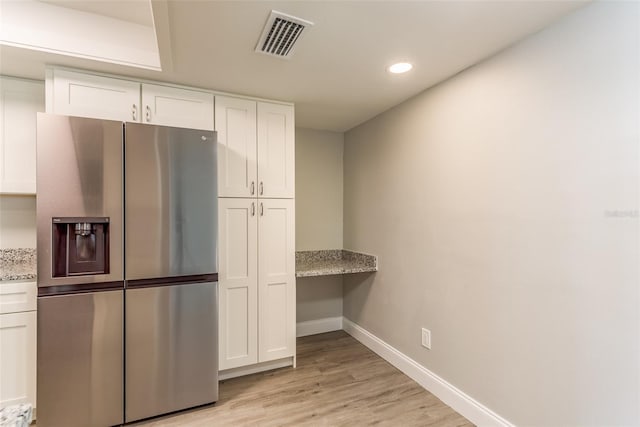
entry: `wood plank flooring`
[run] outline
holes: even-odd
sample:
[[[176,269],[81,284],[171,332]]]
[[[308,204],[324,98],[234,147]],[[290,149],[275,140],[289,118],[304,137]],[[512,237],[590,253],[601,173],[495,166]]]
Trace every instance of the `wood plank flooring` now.
[[[392,426],[441,426],[445,427],[472,426],[470,422],[343,331],[328,333],[299,338],[297,342],[297,368],[284,368],[264,373],[226,380],[220,383],[220,399],[215,405],[137,424],[144,427],[261,426],[360,426],[369,425]]]

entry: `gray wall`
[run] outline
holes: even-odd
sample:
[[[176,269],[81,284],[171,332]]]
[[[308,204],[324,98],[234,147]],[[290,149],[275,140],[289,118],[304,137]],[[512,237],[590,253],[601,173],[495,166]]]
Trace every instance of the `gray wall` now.
[[[340,249],[343,244],[343,154],[344,134],[334,132],[303,129],[296,129],[296,250]],[[297,278],[297,323],[331,317],[342,316],[342,276],[327,276],[325,277]]]
[[[380,270],[374,277],[345,276],[344,315],[387,342],[515,424],[543,426],[640,424],[640,361],[638,180],[640,108],[639,3],[604,2],[591,4],[528,39],[346,133],[344,160],[344,247],[378,255]],[[421,326],[432,330],[432,350],[420,347]]]
[[[304,129],[297,128],[296,134],[296,250],[341,249],[343,244],[343,156],[344,134],[335,132]]]

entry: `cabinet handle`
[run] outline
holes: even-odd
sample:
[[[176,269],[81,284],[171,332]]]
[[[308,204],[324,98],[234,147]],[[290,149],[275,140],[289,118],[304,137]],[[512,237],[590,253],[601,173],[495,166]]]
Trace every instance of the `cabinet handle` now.
[[[250,190],[250,194],[253,195],[254,195],[255,191],[255,183],[253,180],[251,183]]]
[[[137,121],[137,106],[138,105],[134,104],[132,106],[132,119],[135,121]]]
[[[260,216],[263,216],[264,214],[264,207],[262,201],[260,204]]]
[[[255,202],[252,202],[251,207],[251,216],[255,216]]]
[[[146,107],[146,121],[149,122],[151,121],[151,110],[148,104]]]
[[[260,189],[259,191],[260,195],[263,195],[264,191],[264,186],[262,180],[260,183]]]

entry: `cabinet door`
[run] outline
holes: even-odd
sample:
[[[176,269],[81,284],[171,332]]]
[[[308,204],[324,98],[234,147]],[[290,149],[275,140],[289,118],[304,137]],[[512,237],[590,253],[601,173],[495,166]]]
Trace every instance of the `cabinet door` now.
[[[295,355],[295,312],[296,306],[295,283],[295,224],[294,199],[263,199],[258,201],[259,258],[258,265],[259,276],[258,285],[259,305],[258,309],[259,317],[259,361],[263,362]]]
[[[58,114],[102,119],[128,121],[140,121],[141,114],[140,107],[140,83],[126,80],[60,70],[53,70],[53,76],[47,80],[47,85],[53,84],[52,91],[47,87],[47,94],[53,94],[52,102],[47,101],[47,112]]]
[[[31,403],[35,408],[36,404],[36,311],[25,312],[0,315],[0,407],[23,403]]]
[[[13,313],[36,310],[37,292],[37,286],[36,282],[29,282],[12,281],[0,284],[0,314]]]
[[[258,359],[257,344],[258,340],[257,331],[257,293],[257,199],[230,199],[220,198],[219,203],[219,308],[220,313],[219,332],[219,369],[223,370],[257,363]]]
[[[258,149],[258,179],[259,183],[258,196],[268,198],[294,198],[295,189],[294,116],[293,106],[258,102],[258,121],[257,127]]]
[[[44,85],[40,82],[1,77],[0,84],[0,193],[15,194],[35,194],[36,190],[36,120],[37,112],[44,112]]]
[[[216,96],[215,105],[215,128],[217,132],[218,146],[218,192],[221,197],[248,197],[255,196],[257,191],[256,136],[256,102],[232,97]]]
[[[201,91],[184,89],[167,86],[147,84],[142,84],[142,101],[143,109],[142,122],[147,123],[168,126],[207,130],[214,130],[214,97],[212,93]]]

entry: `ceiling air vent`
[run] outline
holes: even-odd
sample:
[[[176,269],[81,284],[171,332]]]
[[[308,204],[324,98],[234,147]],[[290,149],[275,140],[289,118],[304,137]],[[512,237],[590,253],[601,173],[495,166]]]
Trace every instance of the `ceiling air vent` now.
[[[292,56],[297,43],[313,24],[312,22],[272,10],[256,47],[256,52],[287,59]]]

